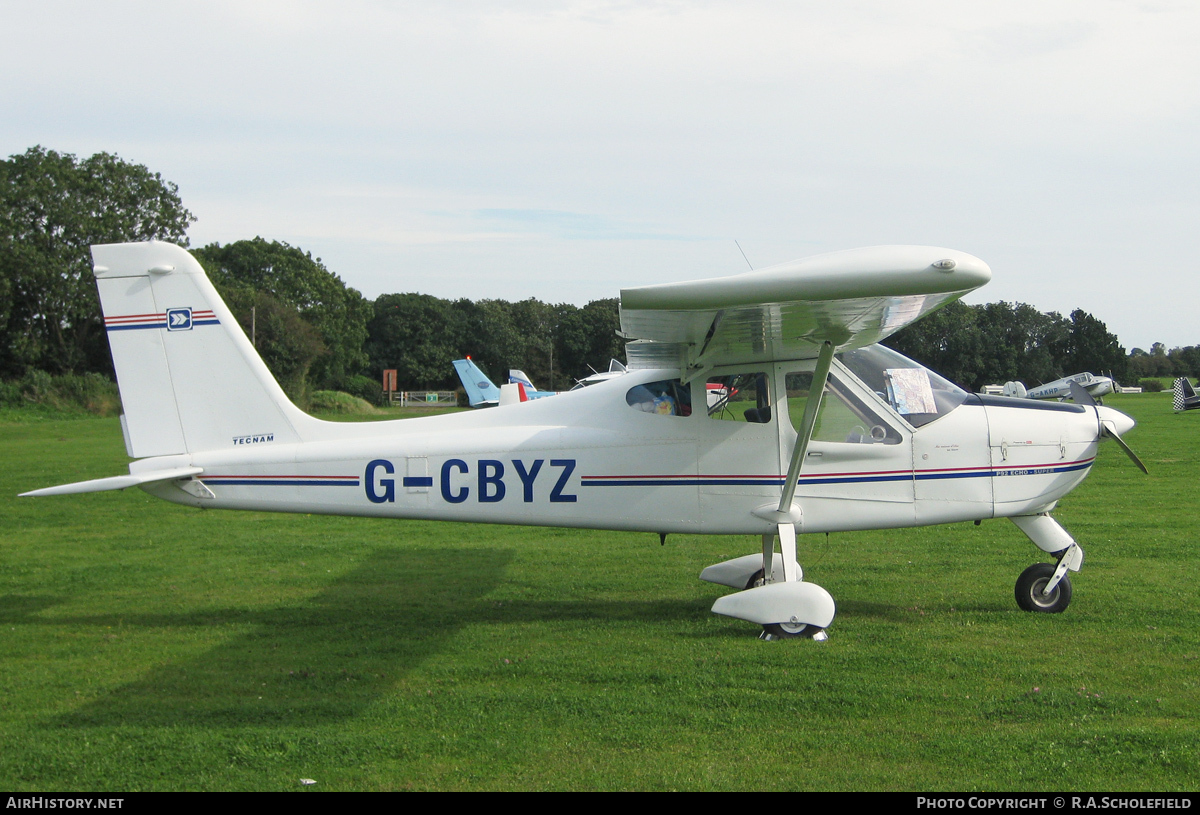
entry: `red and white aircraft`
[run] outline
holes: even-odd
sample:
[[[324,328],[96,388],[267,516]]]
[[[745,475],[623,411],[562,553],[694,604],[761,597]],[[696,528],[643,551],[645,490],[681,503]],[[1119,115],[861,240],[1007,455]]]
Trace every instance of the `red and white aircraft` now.
[[[709,567],[699,577],[737,590],[717,600],[712,611],[764,626],[764,637],[824,637],[836,610],[827,591],[804,579],[796,558],[797,534],[902,527],[1008,517],[1053,561],[1034,564],[1016,582],[1017,603],[1029,611],[1062,612],[1072,596],[1067,574],[1083,564],[1082,548],[1048,513],[1087,476],[1104,436],[1117,438],[1135,425],[1127,415],[1095,404],[1049,403],[972,394],[878,343],[904,326],[989,281],[988,265],[967,253],[922,246],[883,246],[833,253],[725,278],[625,289],[621,294],[621,325],[628,340],[628,373],[552,398],[451,415],[360,424],[323,422],[297,409],[280,389],[197,262],[178,245],[150,243],[93,246],[95,271],[125,413],[121,421],[131,462],[127,475],[36,490],[25,495],[62,495],[136,486],[167,501],[201,507],[596,528],[665,533],[755,535],[754,553]],[[714,390],[729,395],[713,410],[707,395]]]

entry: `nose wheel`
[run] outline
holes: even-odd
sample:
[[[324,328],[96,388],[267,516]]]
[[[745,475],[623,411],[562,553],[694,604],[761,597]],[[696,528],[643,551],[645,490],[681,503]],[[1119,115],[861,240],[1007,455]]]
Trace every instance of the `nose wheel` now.
[[[1054,576],[1057,568],[1054,564],[1037,563],[1024,570],[1018,578],[1015,588],[1015,599],[1021,610],[1045,613],[1060,613],[1068,607],[1072,596],[1072,588],[1068,577],[1064,574],[1056,586],[1048,593],[1044,591]]]

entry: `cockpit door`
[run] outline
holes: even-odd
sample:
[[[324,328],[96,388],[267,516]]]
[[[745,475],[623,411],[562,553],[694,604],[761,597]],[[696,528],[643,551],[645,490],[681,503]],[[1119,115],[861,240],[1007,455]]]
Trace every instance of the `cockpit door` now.
[[[781,488],[777,419],[773,414],[775,388],[770,365],[754,365],[715,369],[704,379],[693,382],[692,402],[695,407],[691,421],[697,435],[699,455],[698,474],[701,511],[709,531],[739,531],[754,510],[773,501],[778,502]]]
[[[858,518],[877,514],[894,524],[910,513],[914,497],[911,430],[895,416],[889,416],[890,409],[835,359],[832,365],[826,391],[801,471],[795,500],[809,517],[809,506],[822,499],[829,499],[825,511],[856,513]],[[776,364],[775,377],[780,384],[778,402],[780,459],[789,462],[809,394],[814,364],[811,360]],[[910,505],[898,511],[893,505]]]

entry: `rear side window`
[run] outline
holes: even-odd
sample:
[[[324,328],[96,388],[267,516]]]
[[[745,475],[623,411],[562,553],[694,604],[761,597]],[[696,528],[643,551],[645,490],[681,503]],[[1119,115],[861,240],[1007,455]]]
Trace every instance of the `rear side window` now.
[[[691,416],[690,388],[677,379],[672,379],[641,384],[633,387],[627,393],[627,403],[636,410],[657,415],[670,416]]]
[[[729,421],[767,424],[771,418],[771,403],[767,375],[761,371],[709,377],[706,383],[707,414],[710,418]]]

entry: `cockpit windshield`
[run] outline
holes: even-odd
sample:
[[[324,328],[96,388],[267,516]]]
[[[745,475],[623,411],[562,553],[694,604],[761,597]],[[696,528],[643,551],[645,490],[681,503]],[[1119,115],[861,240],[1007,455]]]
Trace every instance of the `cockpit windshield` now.
[[[865,384],[884,400],[912,426],[917,427],[927,424],[945,415],[963,403],[970,396],[967,392],[929,369],[889,348],[877,344],[837,355],[837,359]]]

